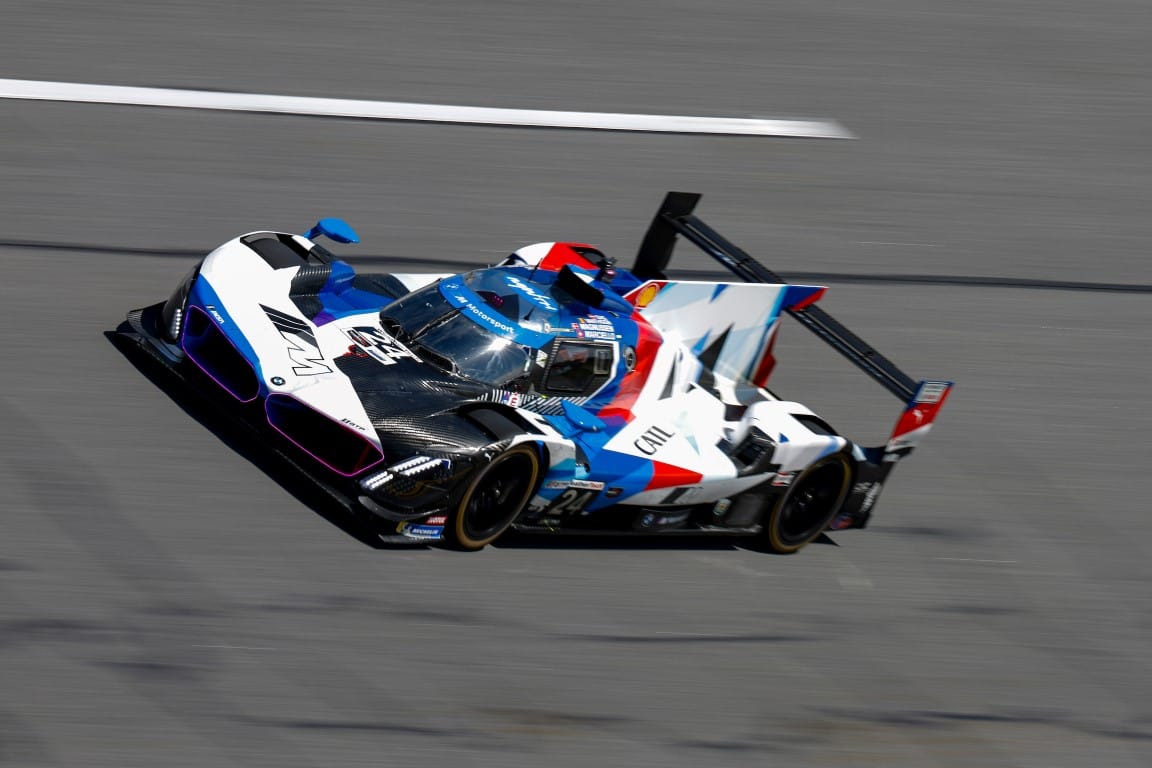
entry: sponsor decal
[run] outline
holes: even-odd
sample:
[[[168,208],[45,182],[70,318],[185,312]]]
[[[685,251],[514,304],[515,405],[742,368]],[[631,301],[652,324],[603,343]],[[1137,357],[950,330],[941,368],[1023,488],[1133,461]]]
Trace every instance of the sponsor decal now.
[[[278,376],[273,376],[270,380],[271,384],[275,386],[283,386],[285,383],[285,378]]]
[[[605,491],[604,496],[607,498],[616,498],[622,495],[623,491],[623,488],[617,487],[610,487]]]
[[[398,525],[397,532],[410,538],[429,541],[443,539],[444,525],[430,525],[422,523],[405,522]]]
[[[264,305],[260,305],[265,314],[287,344],[288,357],[295,363],[292,369],[296,375],[318,375],[332,372],[318,346],[314,333],[305,321]]]
[[[664,430],[656,426],[652,426],[644,431],[639,438],[634,441],[634,446],[640,453],[650,456],[654,455],[677,433]]]
[[[209,304],[204,307],[220,325],[226,324],[226,320],[214,305]]]
[[[555,311],[559,309],[558,305],[549,297],[542,294],[531,285],[516,276],[508,276],[506,279],[507,284],[528,297],[537,305],[546,310]]]
[[[778,473],[773,479],[771,485],[778,487],[785,487],[790,486],[796,476],[796,472],[788,472],[786,473]]]
[[[476,320],[490,329],[497,331],[507,336],[514,336],[517,329],[505,321],[483,311],[476,306],[471,304],[465,304],[461,309],[464,314]]]
[[[731,506],[731,499],[727,498],[722,498],[715,503],[712,510],[712,515],[719,517],[727,513]]]
[[[882,487],[882,483],[876,482],[871,484],[871,487],[868,491],[864,499],[860,508],[860,512],[867,512],[871,510],[878,497]]]
[[[434,515],[427,518],[423,521],[426,525],[437,526],[445,526],[447,521],[447,515]]]
[[[341,423],[345,424],[354,428],[362,432],[366,432],[368,430],[366,428],[354,422],[347,418],[342,418]]]
[[[384,365],[393,365],[402,359],[420,360],[417,356],[397,340],[380,329],[372,326],[362,326],[344,330],[345,333],[354,345],[349,351],[356,355],[354,348],[358,349],[362,354],[371,358]]]
[[[917,394],[914,402],[918,404],[933,404],[938,403],[947,391],[949,387],[948,383],[940,382],[927,382],[922,385],[920,390]]]
[[[519,407],[523,401],[523,394],[519,392],[515,392],[504,390],[498,390],[496,401],[514,407]]]
[[[572,488],[586,490],[593,490],[598,491],[603,490],[604,486],[603,482],[578,479],[572,479],[568,480],[551,480],[546,482],[544,487],[548,489],[565,489]]]
[[[479,299],[476,295],[469,295],[469,290],[464,286],[459,277],[444,279],[439,285],[440,294],[453,306],[460,309],[462,313],[484,327],[529,346],[540,347],[549,340],[548,336],[537,331],[511,324],[501,315],[488,312],[486,304],[478,303]]]
[[[677,526],[687,521],[691,512],[685,512],[666,515],[662,515],[650,512],[641,515],[637,522],[637,526],[641,528],[649,528]]]
[[[642,309],[646,307],[656,296],[660,292],[661,288],[660,284],[653,283],[643,287],[637,295],[635,301],[635,306]]]

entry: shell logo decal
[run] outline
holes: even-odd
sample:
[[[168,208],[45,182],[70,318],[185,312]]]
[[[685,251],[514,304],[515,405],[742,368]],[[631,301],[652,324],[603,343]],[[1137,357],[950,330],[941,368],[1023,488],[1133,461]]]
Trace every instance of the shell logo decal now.
[[[649,283],[641,288],[635,297],[634,305],[638,308],[645,308],[656,296],[662,288],[662,284],[656,283]]]

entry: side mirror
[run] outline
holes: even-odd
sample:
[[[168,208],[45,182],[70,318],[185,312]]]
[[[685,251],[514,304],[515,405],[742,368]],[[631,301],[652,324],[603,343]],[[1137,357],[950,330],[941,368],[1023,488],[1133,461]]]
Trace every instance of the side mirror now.
[[[318,236],[323,235],[336,242],[343,243],[360,243],[359,238],[351,226],[341,218],[321,218],[314,227],[303,235],[307,238],[313,240]]]

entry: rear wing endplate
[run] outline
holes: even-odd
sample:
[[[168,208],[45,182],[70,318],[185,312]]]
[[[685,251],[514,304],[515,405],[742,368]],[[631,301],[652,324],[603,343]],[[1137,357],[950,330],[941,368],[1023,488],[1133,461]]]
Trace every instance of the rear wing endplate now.
[[[927,430],[952,386],[951,382],[917,381],[818,306],[810,304],[799,308],[785,309],[790,315],[905,403],[906,409],[887,446],[888,451],[907,452]],[[678,235],[690,241],[746,282],[782,284],[787,282],[716,231],[692,213],[702,195],[696,193],[668,192],[641,244],[632,272],[638,279],[663,279]]]

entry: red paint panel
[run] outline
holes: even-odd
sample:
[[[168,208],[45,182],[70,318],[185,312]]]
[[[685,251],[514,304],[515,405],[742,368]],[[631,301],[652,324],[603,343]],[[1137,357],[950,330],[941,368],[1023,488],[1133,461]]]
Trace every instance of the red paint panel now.
[[[611,401],[596,414],[602,419],[620,418],[626,423],[631,421],[633,417],[631,410],[649,377],[655,357],[662,343],[662,338],[659,332],[644,319],[638,312],[633,312],[631,319],[635,322],[638,333],[638,339],[635,351],[637,360],[636,367],[622,378],[618,391]]]
[[[765,387],[777,361],[774,355],[774,348],[778,331],[778,329],[772,332],[761,359],[752,377],[752,383],[759,387]]]
[[[919,403],[913,402],[902,414],[892,434],[893,439],[910,432],[933,423],[951,390],[950,385],[935,402],[923,402]]]
[[[559,271],[565,264],[582,269],[597,270],[597,265],[580,255],[573,247],[595,249],[592,246],[580,243],[555,243],[543,260],[539,263],[539,268],[552,271]]]
[[[653,460],[652,464],[654,471],[653,477],[645,488],[646,491],[663,488],[696,484],[704,477],[701,473]]]

